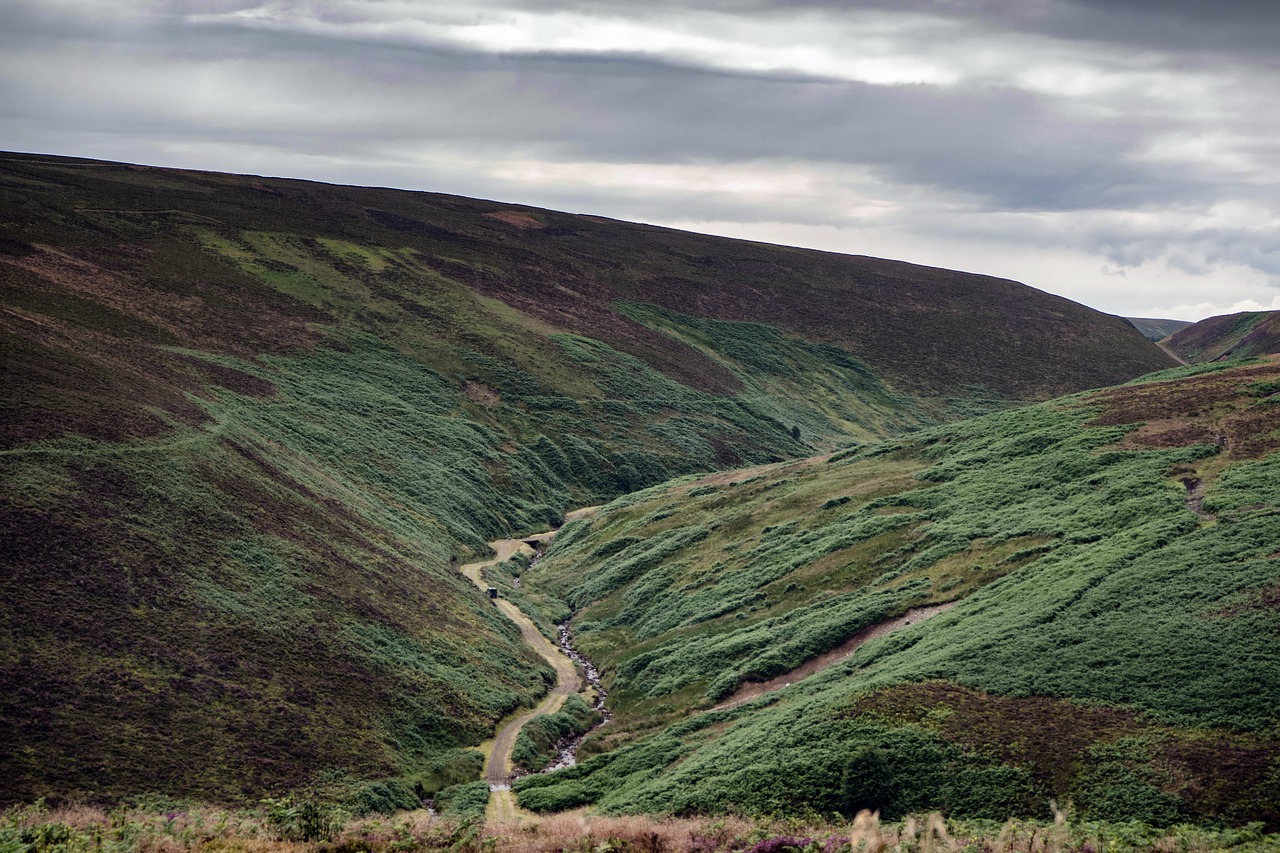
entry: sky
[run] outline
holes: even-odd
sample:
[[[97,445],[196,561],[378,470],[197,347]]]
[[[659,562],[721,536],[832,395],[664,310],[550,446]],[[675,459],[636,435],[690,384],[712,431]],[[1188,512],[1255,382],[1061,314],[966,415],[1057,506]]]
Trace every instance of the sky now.
[[[772,242],[909,261],[1012,278],[1113,314],[1192,320],[1242,310],[1280,309],[1280,2],[1235,0],[646,0],[0,0],[0,149],[453,193]]]

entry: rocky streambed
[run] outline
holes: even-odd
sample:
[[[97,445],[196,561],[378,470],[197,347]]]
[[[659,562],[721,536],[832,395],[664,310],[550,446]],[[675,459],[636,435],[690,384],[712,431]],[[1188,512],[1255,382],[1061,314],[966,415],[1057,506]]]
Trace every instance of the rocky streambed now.
[[[612,716],[606,706],[607,690],[602,686],[598,670],[593,663],[578,651],[572,643],[571,619],[557,625],[559,644],[563,652],[582,670],[585,680],[595,690],[595,701],[592,707],[600,716],[600,720],[584,733],[564,739],[557,746],[557,758],[541,772],[549,772],[575,765],[578,750],[586,736],[607,724]]]

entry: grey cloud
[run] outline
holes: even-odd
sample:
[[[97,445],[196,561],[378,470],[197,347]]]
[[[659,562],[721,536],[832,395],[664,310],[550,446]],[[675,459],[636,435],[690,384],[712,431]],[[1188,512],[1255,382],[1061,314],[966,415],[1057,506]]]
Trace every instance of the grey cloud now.
[[[271,151],[271,162],[288,163],[290,153],[312,158],[305,177],[384,183],[669,221],[678,218],[745,222],[858,223],[843,201],[869,191],[896,202],[892,227],[948,237],[979,232],[986,241],[1074,247],[1130,266],[1161,257],[1198,274],[1231,261],[1280,277],[1280,246],[1268,235],[1244,228],[1192,226],[1174,218],[1142,228],[1106,214],[1170,209],[1205,212],[1219,202],[1243,199],[1275,211],[1273,174],[1280,174],[1270,56],[1260,45],[1276,43],[1280,5],[1235,3],[1207,6],[1188,1],[1111,4],[1096,0],[987,0],[965,4],[927,0],[861,2],[855,11],[927,16],[955,26],[904,28],[903,51],[963,50],[942,40],[957,37],[998,52],[1011,34],[1156,51],[1160,69],[1203,65],[1228,82],[1241,81],[1210,127],[1200,117],[1155,109],[1141,96],[1120,92],[1081,98],[1034,93],[1005,82],[884,86],[788,73],[758,73],[647,53],[471,50],[430,35],[359,30],[362,5],[353,2],[319,16],[340,25],[318,31],[286,16],[269,22],[215,16],[259,5],[239,0],[166,3],[155,15],[68,16],[19,0],[0,13],[0,119],[9,137],[79,155],[67,140],[92,138],[124,160],[130,138],[137,150],[160,151],[159,142],[223,153],[217,167],[234,169],[234,152]],[[475,158],[597,164],[787,165],[830,181],[829,192],[785,188],[769,199],[659,187],[540,186],[536,200],[521,196],[529,188],[482,170],[460,176],[429,162],[434,151],[464,152]],[[834,27],[850,19],[847,3],[724,2],[696,3],[696,11],[730,15],[826,15]],[[1222,156],[1158,162],[1148,154],[1159,143],[1227,136],[1244,166]],[[634,3],[492,1],[484,8],[569,9],[589,14],[637,15]],[[1028,213],[1047,211],[1073,216],[1073,226],[1042,225]],[[691,4],[657,0],[662,13],[676,16]]]
[[[862,83],[730,74],[648,57],[542,53],[493,55],[441,44],[397,44],[219,23],[193,27],[173,19],[160,23],[165,43],[156,51],[192,63],[237,57],[253,61],[264,85],[275,79],[298,108],[255,133],[283,144],[292,134],[302,146],[325,133],[324,143],[356,152],[361,141],[415,138],[533,146],[547,159],[605,162],[726,162],[774,158],[865,166],[880,172],[887,181],[931,187],[991,209],[1073,209],[1174,203],[1202,199],[1216,176],[1185,171],[1173,176],[1133,161],[1132,152],[1167,125],[1143,118],[1089,119],[1069,116],[1053,98],[1000,87],[874,86]],[[44,95],[9,92],[10,109],[51,110],[67,121],[94,114],[110,128],[147,127],[168,133],[202,132],[189,115],[163,107],[133,109],[106,102],[96,107],[72,100],[39,104]],[[251,107],[256,93],[244,92],[246,108]]]
[[[1069,42],[1094,42],[1168,54],[1168,62],[1185,67],[1189,63],[1209,67],[1226,62],[1280,67],[1280,4],[1267,0],[1060,0],[923,0],[861,0],[854,4],[836,0],[650,0],[643,8],[669,14],[714,12],[732,16],[782,19],[807,14],[822,14],[836,23],[872,12],[946,21],[979,34],[1020,33]],[[627,0],[513,0],[500,5],[532,12],[571,11],[586,15],[638,16],[638,7]]]

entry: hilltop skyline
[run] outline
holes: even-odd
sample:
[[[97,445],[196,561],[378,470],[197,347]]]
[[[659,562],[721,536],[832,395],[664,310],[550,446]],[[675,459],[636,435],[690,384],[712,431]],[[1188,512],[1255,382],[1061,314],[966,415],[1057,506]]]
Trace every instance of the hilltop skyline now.
[[[7,149],[462,194],[772,242],[899,259],[1011,278],[1112,313],[1193,320],[1230,311],[1280,308],[1280,245],[1276,243],[1277,63],[1271,48],[1280,36],[1280,12],[1262,3],[1133,3],[1120,10],[1093,0],[953,5],[919,0],[907,3],[658,3],[641,11],[627,4],[490,0],[479,3],[348,0],[326,3],[225,0],[134,0],[104,8],[83,0],[13,1],[3,9],[0,124]]]

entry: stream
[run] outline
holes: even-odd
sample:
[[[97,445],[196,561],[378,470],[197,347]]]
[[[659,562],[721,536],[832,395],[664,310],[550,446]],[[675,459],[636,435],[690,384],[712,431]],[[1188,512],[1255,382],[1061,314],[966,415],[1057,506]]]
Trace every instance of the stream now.
[[[582,668],[587,683],[594,687],[596,697],[593,709],[601,714],[601,720],[582,734],[565,739],[557,744],[557,758],[540,772],[548,772],[574,766],[576,762],[577,751],[586,737],[608,723],[612,715],[605,705],[607,691],[601,684],[598,670],[589,660],[573,647],[570,623],[573,617],[557,626],[560,647],[569,658]]]
[[[579,652],[573,645],[571,625],[573,615],[557,626],[558,643],[564,654],[582,670],[585,680],[595,691],[595,701],[592,708],[601,714],[601,720],[583,733],[563,739],[556,746],[556,758],[539,772],[547,773],[577,765],[577,751],[587,736],[608,723],[611,718],[611,713],[606,707],[607,690],[601,684],[599,672],[592,662]],[[526,570],[533,569],[544,554],[540,549],[534,556]],[[514,583],[518,586],[520,578],[516,577]]]

